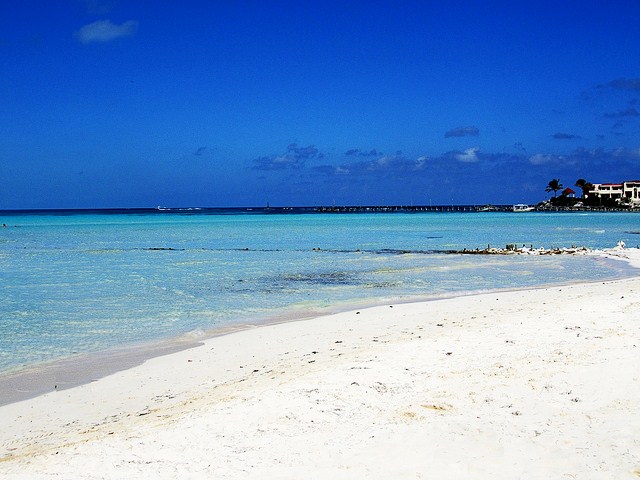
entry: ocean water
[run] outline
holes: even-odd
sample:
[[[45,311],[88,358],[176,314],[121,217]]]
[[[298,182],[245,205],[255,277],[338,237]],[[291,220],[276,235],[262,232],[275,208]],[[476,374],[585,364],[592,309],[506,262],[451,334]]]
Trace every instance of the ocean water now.
[[[630,247],[640,243],[640,215],[627,213],[518,213],[320,214],[214,214],[210,211],[171,213],[141,211],[124,213],[88,212],[0,213],[0,222],[8,225],[0,231],[0,373],[77,355],[183,336],[195,338],[234,325],[258,324],[283,317],[294,318],[326,313],[352,306],[446,296],[461,292],[619,278],[636,273],[623,262],[580,256],[491,256],[443,254],[444,250],[520,244],[548,247],[573,245],[607,249],[623,239]]]

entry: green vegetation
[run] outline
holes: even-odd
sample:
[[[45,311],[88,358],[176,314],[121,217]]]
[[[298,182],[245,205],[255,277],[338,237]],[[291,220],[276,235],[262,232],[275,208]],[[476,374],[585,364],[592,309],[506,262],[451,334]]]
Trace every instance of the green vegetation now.
[[[549,192],[553,191],[554,193],[554,197],[556,197],[558,191],[563,189],[563,185],[561,184],[559,179],[552,179],[548,184],[545,190],[547,192]]]
[[[588,182],[585,179],[581,178],[576,181],[575,186],[581,188],[582,192],[582,197],[585,198],[587,197],[589,193],[593,188],[594,187],[592,183]]]

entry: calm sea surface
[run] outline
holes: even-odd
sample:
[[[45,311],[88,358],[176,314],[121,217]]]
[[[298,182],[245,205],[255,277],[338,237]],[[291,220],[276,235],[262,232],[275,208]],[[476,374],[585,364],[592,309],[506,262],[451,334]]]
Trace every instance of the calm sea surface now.
[[[501,246],[511,243],[547,247],[576,245],[597,248],[613,247],[622,238],[630,247],[640,243],[640,215],[624,213],[516,213],[323,214],[256,214],[228,215],[161,213],[75,213],[51,212],[36,214],[0,213],[0,222],[8,225],[0,231],[0,373],[52,360],[126,345],[149,342],[186,335],[196,338],[206,332],[233,325],[258,323],[281,316],[303,316],[361,304],[445,296],[460,292],[615,278],[632,275],[635,271],[622,262],[579,256],[479,256],[433,253],[441,250]]]

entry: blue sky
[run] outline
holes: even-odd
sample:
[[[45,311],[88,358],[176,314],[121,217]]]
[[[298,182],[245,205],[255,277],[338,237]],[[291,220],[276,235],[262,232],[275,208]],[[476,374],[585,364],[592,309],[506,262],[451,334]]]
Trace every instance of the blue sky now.
[[[319,205],[340,204],[465,204],[537,202],[548,196],[543,189],[552,177],[571,187],[579,177],[598,183],[640,178],[640,4],[636,1],[597,2],[593,1],[543,2],[508,1],[386,2],[193,1],[53,0],[45,3],[26,0],[5,5],[0,20],[0,209],[201,206]]]

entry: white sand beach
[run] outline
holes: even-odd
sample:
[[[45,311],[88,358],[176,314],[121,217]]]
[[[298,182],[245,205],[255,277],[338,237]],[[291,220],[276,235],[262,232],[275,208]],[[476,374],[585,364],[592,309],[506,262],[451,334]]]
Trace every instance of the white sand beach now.
[[[260,327],[210,339],[201,346],[150,359],[143,364],[75,388],[54,391],[38,397],[0,407],[0,477],[4,479],[108,479],[119,478],[158,479],[182,478],[375,479],[420,478],[455,479],[630,479],[640,477],[640,277],[623,280],[520,291],[492,293],[418,303],[386,305],[314,319]],[[623,250],[616,253],[638,259],[638,251]]]

